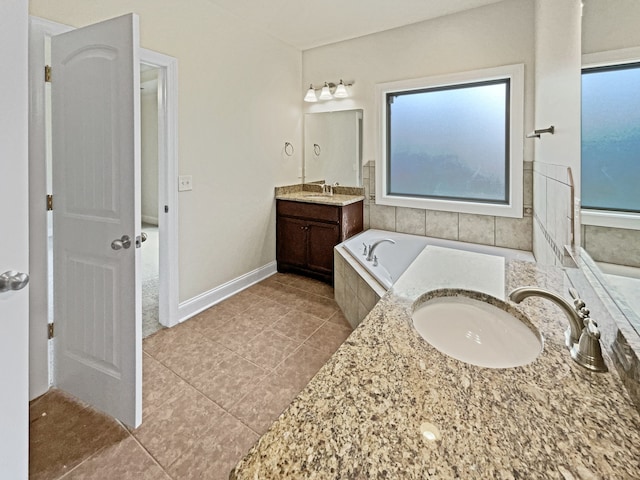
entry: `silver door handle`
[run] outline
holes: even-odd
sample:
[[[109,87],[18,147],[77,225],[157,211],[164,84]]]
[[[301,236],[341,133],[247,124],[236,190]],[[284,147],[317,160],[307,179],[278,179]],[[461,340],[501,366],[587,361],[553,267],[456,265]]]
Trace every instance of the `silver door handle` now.
[[[141,242],[145,242],[147,240],[148,236],[145,232],[141,232]]]
[[[129,236],[128,235],[124,235],[120,238],[122,239],[117,239],[112,242],[110,247],[114,250],[118,250],[124,248],[124,249],[128,249],[131,245],[131,240]]]
[[[5,292],[11,290],[19,290],[23,288],[28,284],[29,280],[28,274],[15,271],[7,271],[0,275],[0,292]]]

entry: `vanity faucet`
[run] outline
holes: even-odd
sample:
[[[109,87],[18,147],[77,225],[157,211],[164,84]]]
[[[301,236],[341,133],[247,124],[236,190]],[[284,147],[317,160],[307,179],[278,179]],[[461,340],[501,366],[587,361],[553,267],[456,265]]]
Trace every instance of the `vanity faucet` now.
[[[384,242],[388,242],[393,244],[397,243],[394,240],[390,239],[386,238],[388,239],[382,239],[375,242],[368,247],[368,253],[366,259],[368,261],[372,261],[374,257],[374,252],[378,245]]]
[[[570,287],[569,291],[574,300],[573,305],[558,294],[541,288],[533,287],[521,287],[515,289],[509,294],[509,298],[515,303],[519,303],[527,297],[536,296],[550,300],[560,307],[566,315],[569,322],[569,327],[565,334],[565,343],[569,347],[572,359],[582,366],[592,371],[602,372],[607,370],[602,354],[600,342],[600,333],[594,320],[589,317],[590,312],[586,307],[585,303],[579,296],[575,289]]]

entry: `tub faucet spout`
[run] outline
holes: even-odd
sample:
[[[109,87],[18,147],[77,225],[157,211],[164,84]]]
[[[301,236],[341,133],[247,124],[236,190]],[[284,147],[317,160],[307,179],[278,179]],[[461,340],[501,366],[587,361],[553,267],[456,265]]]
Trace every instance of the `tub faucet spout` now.
[[[368,261],[372,261],[374,257],[374,252],[378,245],[384,242],[388,242],[393,244],[397,243],[394,240],[390,239],[386,238],[388,239],[382,239],[375,242],[373,244],[369,245],[368,252],[366,259]]]

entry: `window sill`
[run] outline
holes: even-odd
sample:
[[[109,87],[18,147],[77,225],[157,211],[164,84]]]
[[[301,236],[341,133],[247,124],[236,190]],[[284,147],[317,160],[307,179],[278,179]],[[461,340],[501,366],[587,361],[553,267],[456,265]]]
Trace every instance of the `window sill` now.
[[[636,213],[628,212],[603,211],[595,210],[581,209],[581,223],[584,225],[618,228],[632,230],[640,230],[640,214]]]
[[[497,216],[502,217],[523,218],[523,207],[522,203],[515,202],[509,205],[501,204],[494,204],[449,200],[427,199],[411,197],[402,197],[387,195],[378,195],[376,198],[376,204],[381,205],[443,211],[471,214]]]

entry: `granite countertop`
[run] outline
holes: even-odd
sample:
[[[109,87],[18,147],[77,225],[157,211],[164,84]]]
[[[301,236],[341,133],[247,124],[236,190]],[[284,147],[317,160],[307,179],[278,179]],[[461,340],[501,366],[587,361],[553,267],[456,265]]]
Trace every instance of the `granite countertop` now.
[[[364,200],[364,196],[360,195],[335,194],[331,196],[319,194],[307,191],[303,191],[299,192],[276,195],[276,199],[308,203],[312,203],[329,205],[344,206]]]
[[[291,201],[339,206],[344,206],[364,200],[364,189],[360,187],[351,187],[339,186],[333,187],[334,191],[334,195],[326,195],[322,194],[322,188],[320,184],[301,184],[275,188],[275,198],[281,200],[286,200]]]
[[[531,297],[516,307],[526,314],[544,339],[544,350],[535,361],[525,366],[506,369],[487,369],[463,363],[437,351],[420,337],[410,322],[414,301],[434,288],[433,278],[428,279],[422,253],[405,273],[231,473],[231,479],[334,478],[363,479],[447,479],[451,478],[480,479],[494,478],[631,479],[640,477],[640,418],[608,358],[609,373],[594,374],[573,363],[563,342],[567,321],[560,309],[547,300]],[[565,277],[560,269],[509,259],[504,264],[503,288],[505,293],[518,286],[537,286],[557,292],[566,292]],[[421,433],[422,424],[435,424],[442,437],[430,442]]]

